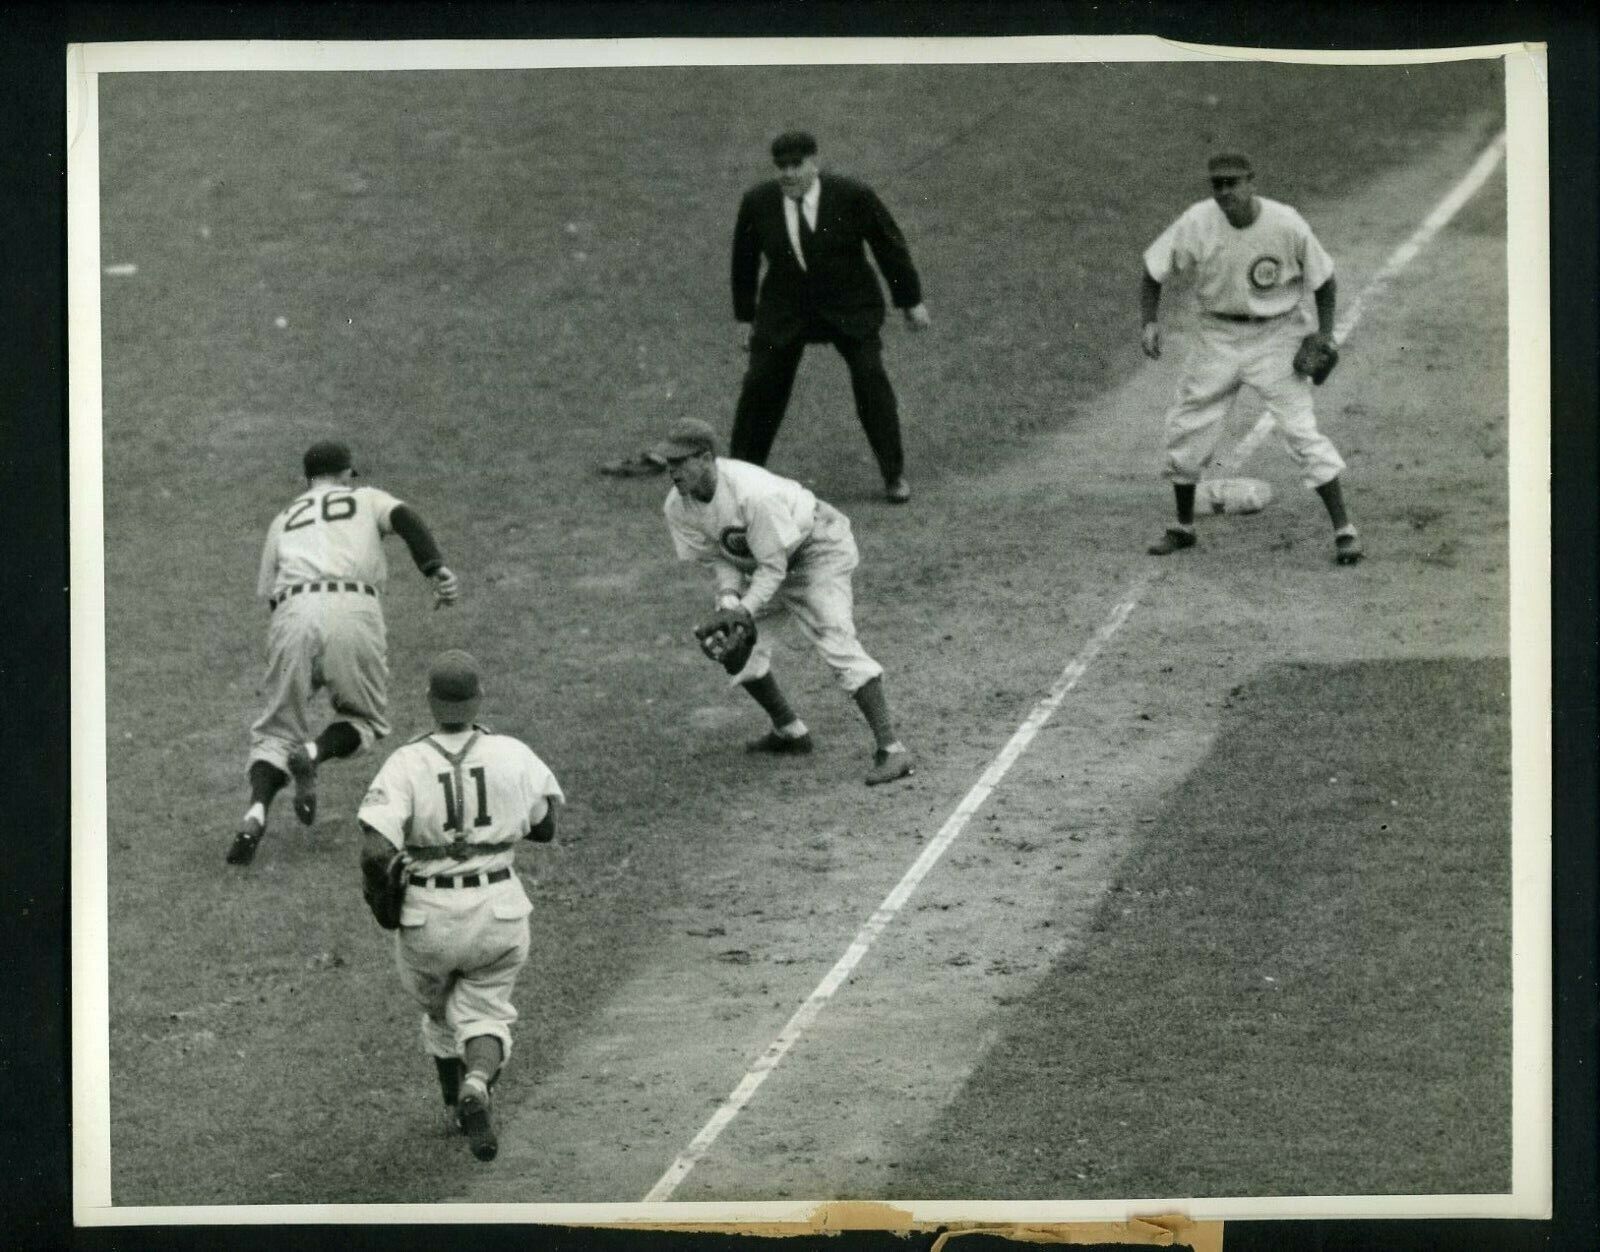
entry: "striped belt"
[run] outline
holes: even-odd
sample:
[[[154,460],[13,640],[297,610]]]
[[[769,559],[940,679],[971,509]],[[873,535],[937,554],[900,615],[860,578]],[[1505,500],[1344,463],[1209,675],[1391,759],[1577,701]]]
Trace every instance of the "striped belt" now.
[[[275,610],[278,605],[290,597],[311,592],[341,592],[362,593],[375,597],[379,594],[373,586],[359,582],[334,580],[297,584],[287,588],[269,600],[269,610]]]
[[[409,879],[411,885],[423,887],[450,888],[460,887],[467,888],[496,883],[504,881],[511,877],[512,871],[507,867],[483,874],[475,873],[455,876],[447,875],[431,876],[411,875]]]
[[[1264,323],[1278,320],[1292,313],[1296,310],[1289,310],[1281,314],[1262,316],[1258,315],[1215,312],[1208,311],[1207,316],[1231,322],[1250,323]]]

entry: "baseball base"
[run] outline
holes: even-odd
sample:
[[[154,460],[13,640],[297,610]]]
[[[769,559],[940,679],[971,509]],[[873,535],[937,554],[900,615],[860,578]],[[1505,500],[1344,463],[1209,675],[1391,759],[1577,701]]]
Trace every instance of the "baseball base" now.
[[[1197,487],[1196,507],[1215,513],[1249,514],[1261,511],[1272,499],[1271,485],[1262,480],[1250,478],[1220,478],[1202,481]]]

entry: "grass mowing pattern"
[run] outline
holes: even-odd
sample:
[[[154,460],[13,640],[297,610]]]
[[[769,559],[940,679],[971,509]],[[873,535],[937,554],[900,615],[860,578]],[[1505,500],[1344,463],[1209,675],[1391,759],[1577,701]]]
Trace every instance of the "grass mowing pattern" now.
[[[1467,1193],[1509,1189],[1510,1040],[1508,668],[1504,662],[1413,661],[1274,668],[1241,692],[1216,748],[1165,809],[1123,869],[1083,944],[1055,966],[902,1175],[919,1197],[972,1196],[976,1170],[999,1199],[1067,1199],[1109,1196]],[[980,1139],[969,1127],[1039,1126],[1034,1107],[1043,1098],[1060,1114],[1040,1145]]]

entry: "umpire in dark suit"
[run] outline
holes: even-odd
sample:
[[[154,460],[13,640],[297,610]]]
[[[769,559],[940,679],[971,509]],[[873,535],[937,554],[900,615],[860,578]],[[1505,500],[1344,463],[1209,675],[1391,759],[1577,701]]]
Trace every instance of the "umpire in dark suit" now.
[[[733,306],[750,359],[739,397],[729,451],[731,457],[764,466],[789,400],[796,371],[807,343],[832,343],[848,365],[858,415],[880,468],[890,502],[909,501],[895,392],[883,367],[880,329],[887,313],[882,291],[864,253],[869,249],[909,327],[917,331],[930,324],[919,279],[904,238],[889,211],[867,185],[836,175],[819,176],[816,139],[804,132],[787,132],[773,141],[770,150],[779,175],[752,188],[741,200],[733,239],[731,270]]]

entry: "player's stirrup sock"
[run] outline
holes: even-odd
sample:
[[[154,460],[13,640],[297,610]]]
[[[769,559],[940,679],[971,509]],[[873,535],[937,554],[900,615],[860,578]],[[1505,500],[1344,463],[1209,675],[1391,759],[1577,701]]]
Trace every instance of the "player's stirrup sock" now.
[[[1343,531],[1351,525],[1343,499],[1341,481],[1336,477],[1317,487],[1316,491],[1322,499],[1336,533]]]
[[[785,730],[798,720],[795,713],[770,672],[760,678],[741,684],[744,688],[769,716],[775,728]]]
[[[337,721],[329,724],[316,738],[316,759],[320,762],[352,756],[361,748],[361,735],[350,722]]]
[[[1174,491],[1178,525],[1188,528],[1193,528],[1195,517],[1196,483],[1174,483]]]
[[[458,1102],[460,1085],[465,1072],[463,1061],[459,1058],[444,1058],[434,1057],[441,1093],[445,1104],[453,1106]]]
[[[491,1035],[481,1035],[468,1040],[463,1048],[464,1077],[477,1076],[487,1087],[497,1078],[503,1059],[503,1050],[499,1039]]]
[[[285,786],[288,780],[288,775],[267,761],[255,760],[250,763],[247,774],[250,788],[252,804],[258,803],[262,805],[264,810],[269,808],[275,795]]]
[[[898,743],[882,686],[881,677],[874,677],[855,691],[852,696],[868,722],[879,750],[889,750]]]

